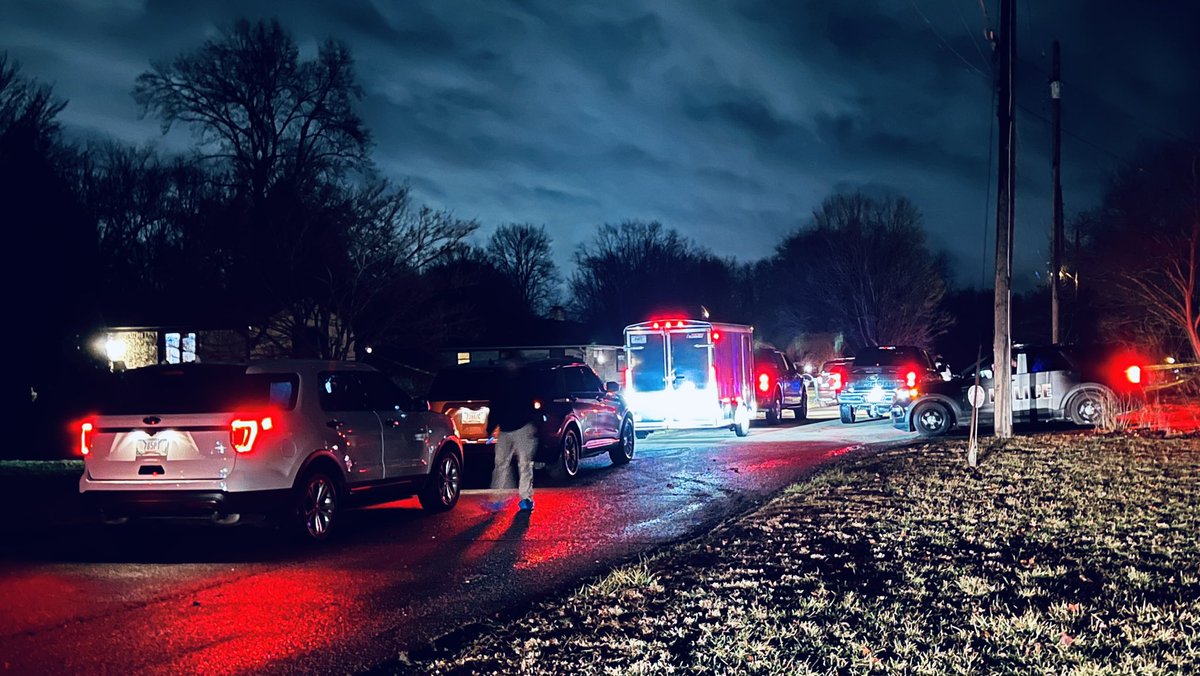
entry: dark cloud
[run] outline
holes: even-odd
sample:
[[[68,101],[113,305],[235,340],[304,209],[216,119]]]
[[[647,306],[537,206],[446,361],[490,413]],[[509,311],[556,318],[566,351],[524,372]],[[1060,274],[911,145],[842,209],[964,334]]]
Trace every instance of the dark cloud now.
[[[908,196],[923,210],[931,242],[949,253],[960,281],[987,279],[989,232],[986,219],[994,210],[989,159],[994,115],[984,17],[977,0],[814,2],[576,2],[515,0],[475,3],[457,0],[302,2],[231,0],[191,3],[142,0],[8,0],[0,6],[0,47],[24,63],[27,73],[49,82],[71,103],[62,116],[71,132],[186,148],[189,136],[181,129],[162,139],[155,121],[141,119],[129,93],[139,72],[202,43],[239,18],[279,18],[308,55],[327,37],[342,40],[352,48],[366,95],[360,109],[375,138],[375,157],[384,173],[410,184],[417,199],[483,222],[482,237],[503,221],[545,223],[564,264],[598,224],[630,218],[659,219],[720,254],[750,259],[768,255],[786,233],[805,222],[819,201],[835,189]],[[1140,143],[1197,133],[1200,58],[1193,36],[1200,14],[1197,3],[1171,3],[1147,9],[1119,0],[1071,0],[1059,3],[1019,3],[1018,274],[1029,280],[1046,258],[1049,187],[1046,81],[1050,40],[1062,39],[1064,64],[1064,180],[1068,211],[1083,210],[1096,202],[1110,171],[1133,158]],[[985,0],[993,25],[998,2]]]

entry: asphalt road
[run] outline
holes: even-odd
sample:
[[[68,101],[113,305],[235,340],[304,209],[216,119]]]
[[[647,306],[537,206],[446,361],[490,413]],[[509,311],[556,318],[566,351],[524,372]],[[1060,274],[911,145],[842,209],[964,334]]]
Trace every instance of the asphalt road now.
[[[147,672],[151,673],[344,672],[367,669],[457,627],[563,588],[659,545],[695,534],[778,490],[851,446],[911,437],[880,422],[844,426],[835,421],[798,424],[787,417],[778,427],[755,425],[750,436],[739,440],[729,431],[658,433],[638,443],[636,459],[626,467],[611,467],[606,456],[585,461],[580,479],[568,487],[537,487],[533,515],[517,514],[515,495],[498,511],[489,505],[503,495],[480,489],[468,490],[452,513],[428,517],[412,499],[351,513],[338,540],[317,552],[298,546],[261,527],[214,528],[159,524],[117,529],[88,525],[61,526],[21,535],[8,535],[0,559],[0,669],[16,672]],[[483,471],[468,474],[468,485],[484,486]]]

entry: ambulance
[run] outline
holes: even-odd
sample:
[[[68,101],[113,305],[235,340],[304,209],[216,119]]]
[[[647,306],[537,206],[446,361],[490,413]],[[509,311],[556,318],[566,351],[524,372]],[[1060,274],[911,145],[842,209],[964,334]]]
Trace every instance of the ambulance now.
[[[626,354],[623,395],[628,407],[633,411],[635,428],[640,436],[655,430],[729,428],[739,436],[748,436],[751,420],[757,411],[753,382],[753,326],[688,319],[670,318],[651,320],[627,326],[624,331],[624,347]]]

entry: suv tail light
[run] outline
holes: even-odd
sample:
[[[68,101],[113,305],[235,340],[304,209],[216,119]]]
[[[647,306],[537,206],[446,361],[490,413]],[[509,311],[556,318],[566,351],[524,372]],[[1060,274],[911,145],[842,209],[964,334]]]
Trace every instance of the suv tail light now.
[[[843,387],[843,379],[841,371],[834,371],[829,373],[828,379],[829,385],[835,392],[840,391]]]
[[[905,380],[906,386],[909,388],[913,388],[916,386],[917,378],[917,373],[911,370],[906,373]]]
[[[80,429],[80,453],[85,456],[89,454],[92,447],[94,431],[94,425],[91,421],[81,423]]]
[[[273,420],[269,415],[261,418],[239,418],[232,421],[230,425],[231,435],[231,442],[235,450],[239,453],[247,453],[252,451],[261,431],[270,431],[274,426]]]

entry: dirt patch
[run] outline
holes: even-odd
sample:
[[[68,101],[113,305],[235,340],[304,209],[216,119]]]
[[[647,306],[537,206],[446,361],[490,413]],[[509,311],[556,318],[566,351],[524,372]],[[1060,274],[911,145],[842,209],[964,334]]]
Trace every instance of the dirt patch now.
[[[962,443],[929,444],[847,461],[791,488],[760,509],[701,538],[623,568],[568,595],[542,602],[515,619],[490,622],[439,653],[405,655],[382,670],[403,673],[820,673],[874,670],[938,673],[968,671],[1175,673],[1200,672],[1200,441],[1071,435],[1032,436],[989,449],[979,470],[966,468]]]

